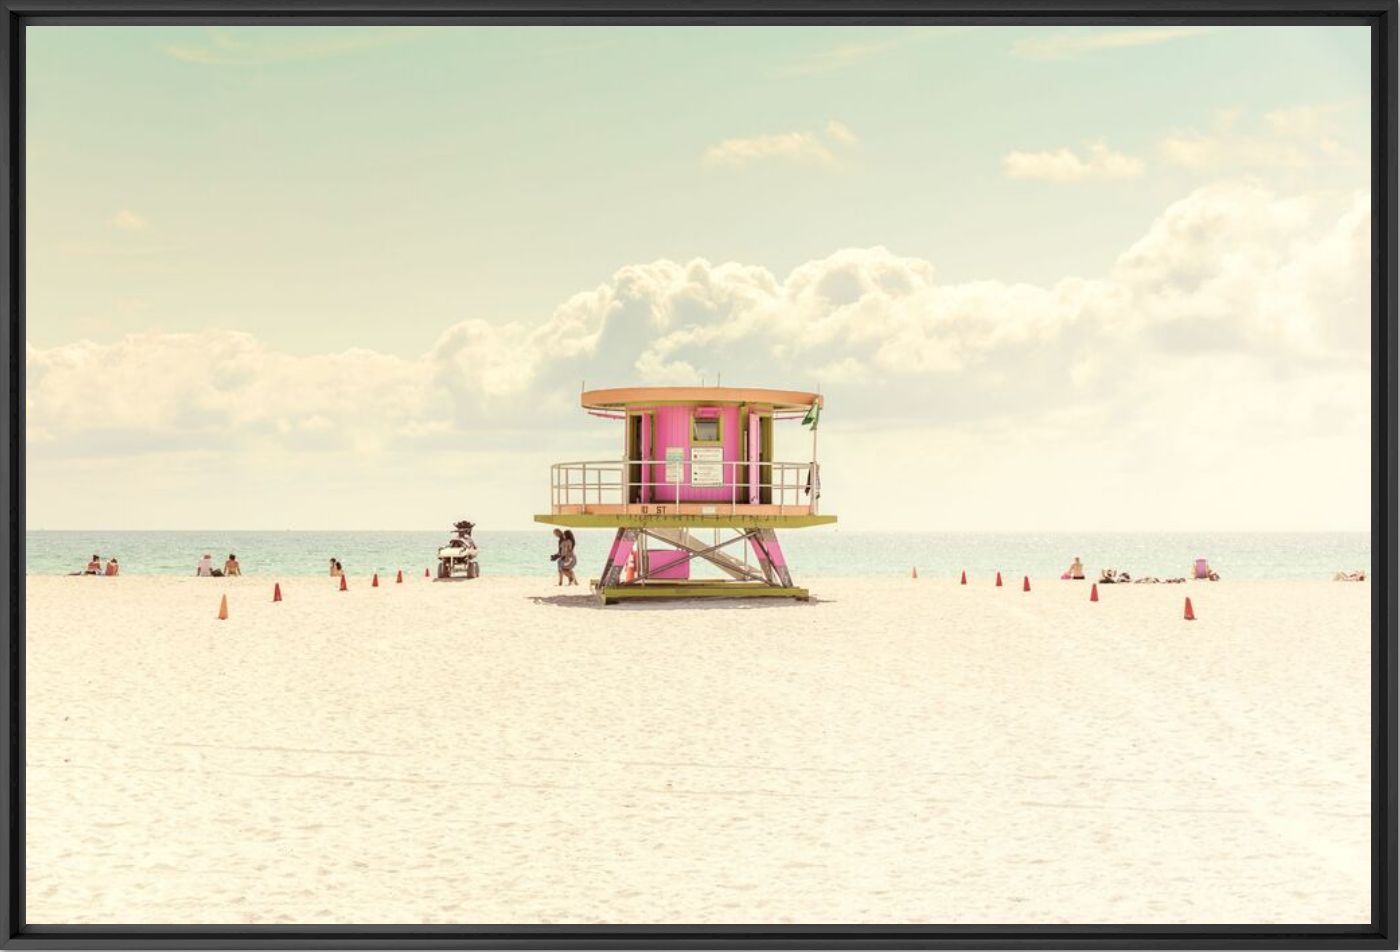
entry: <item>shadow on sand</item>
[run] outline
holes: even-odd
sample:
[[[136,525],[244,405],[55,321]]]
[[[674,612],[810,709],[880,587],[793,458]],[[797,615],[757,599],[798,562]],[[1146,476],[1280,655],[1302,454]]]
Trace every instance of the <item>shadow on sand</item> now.
[[[608,611],[661,611],[699,608],[707,610],[737,609],[744,610],[767,609],[774,610],[806,605],[830,603],[836,600],[812,596],[805,602],[790,598],[765,598],[736,596],[724,597],[659,599],[627,599],[606,606]],[[568,608],[586,608],[595,609],[603,607],[592,593],[527,596],[534,604]]]

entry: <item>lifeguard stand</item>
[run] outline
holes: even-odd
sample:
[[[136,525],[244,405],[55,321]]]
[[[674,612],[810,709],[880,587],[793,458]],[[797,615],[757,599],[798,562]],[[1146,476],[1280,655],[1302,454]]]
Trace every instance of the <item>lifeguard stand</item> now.
[[[534,516],[537,522],[575,528],[615,527],[617,531],[603,570],[593,586],[602,605],[626,598],[772,596],[806,599],[809,591],[794,585],[775,530],[834,523],[836,516],[818,514],[820,487],[815,431],[823,402],[820,394],[797,391],[723,387],[647,387],[584,391],[580,404],[592,415],[624,422],[622,454],[617,460],[557,463],[551,467],[551,512]],[[802,420],[813,429],[812,459],[806,463],[773,460],[773,427],[783,420]],[[715,567],[722,578],[693,579],[691,568],[699,563]],[[706,529],[714,531],[708,542],[695,534]]]

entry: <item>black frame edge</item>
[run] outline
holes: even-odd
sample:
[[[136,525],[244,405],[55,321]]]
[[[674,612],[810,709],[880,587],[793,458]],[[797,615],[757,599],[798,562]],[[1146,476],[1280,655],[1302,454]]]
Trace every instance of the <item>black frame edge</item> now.
[[[1400,368],[1400,328],[1396,325],[1400,238],[1397,217],[1397,0],[1096,0],[871,0],[856,14],[853,0],[407,0],[386,13],[386,0],[0,0],[0,118],[3,122],[0,162],[7,186],[0,195],[0,282],[5,331],[0,337],[0,368],[12,409],[0,423],[6,453],[0,466],[10,505],[0,535],[0,557],[6,580],[0,603],[7,644],[0,676],[0,730],[9,744],[0,763],[0,843],[7,861],[0,869],[0,946],[17,949],[180,948],[358,949],[379,948],[1029,948],[1278,948],[1397,949],[1400,938],[1400,871],[1397,867],[1397,588],[1397,372]],[[24,27],[28,24],[122,22],[413,22],[701,23],[732,22],[846,22],[852,25],[906,22],[922,17],[957,22],[1140,24],[1154,22],[1369,22],[1372,26],[1372,517],[1372,778],[1372,919],[1369,924],[1325,926],[996,926],[441,926],[30,926],[24,922],[24,613],[25,451],[21,419],[24,395]]]

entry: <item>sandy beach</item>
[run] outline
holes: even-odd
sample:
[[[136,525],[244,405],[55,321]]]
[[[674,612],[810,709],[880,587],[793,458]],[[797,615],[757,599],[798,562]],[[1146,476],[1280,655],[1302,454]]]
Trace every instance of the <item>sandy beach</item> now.
[[[27,919],[33,923],[508,923],[512,922],[825,923],[1295,923],[1369,920],[1369,584],[1241,582],[1105,586],[1091,605],[1088,584],[1036,578],[1028,594],[1008,569],[1008,588],[943,579],[812,580],[812,603],[622,605],[598,610],[584,589],[558,590],[549,579],[486,578],[461,585],[353,579],[343,594],[331,578],[281,578],[284,602],[271,603],[273,578],[27,578]],[[1182,621],[1183,596],[1191,595],[1198,621]],[[214,617],[226,592],[232,617]]]

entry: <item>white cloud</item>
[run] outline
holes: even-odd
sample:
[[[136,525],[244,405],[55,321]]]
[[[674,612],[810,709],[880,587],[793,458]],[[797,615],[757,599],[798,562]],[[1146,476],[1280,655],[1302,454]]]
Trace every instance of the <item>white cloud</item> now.
[[[785,75],[808,75],[828,72],[844,68],[891,51],[908,41],[906,37],[896,37],[891,39],[877,42],[842,45],[813,54],[795,63],[784,70]]]
[[[1066,29],[1060,32],[1023,38],[1013,44],[1011,51],[1014,56],[1024,59],[1042,61],[1062,60],[1097,51],[1128,48],[1157,44],[1208,33],[1209,27],[1150,27],[1130,30],[1083,27]]]
[[[833,119],[826,124],[826,142],[816,133],[804,131],[728,139],[705,149],[702,159],[706,165],[740,167],[755,162],[771,160],[781,160],[837,168],[840,162],[833,148],[851,147],[860,141],[855,133],[844,123]]]
[[[810,54],[780,69],[779,76],[805,76],[832,72],[887,55],[910,43],[926,39],[940,39],[966,33],[979,28],[974,26],[944,26],[940,27],[916,27],[906,28],[898,35],[884,40],[861,43],[848,43]]]
[[[1266,113],[1261,121],[1245,122],[1238,110],[1217,114],[1213,127],[1207,131],[1181,130],[1163,137],[1158,144],[1158,152],[1165,163],[1200,173],[1214,173],[1244,170],[1306,170],[1322,165],[1356,165],[1365,160],[1338,141],[1339,123],[1353,106],[1348,103],[1286,107]]]
[[[827,121],[827,134],[833,141],[844,144],[853,145],[859,142],[858,138],[848,126],[835,119]]]
[[[130,231],[142,231],[148,228],[148,222],[137,213],[128,209],[122,209],[108,221],[110,225],[121,230]]]
[[[320,27],[290,26],[272,32],[231,28],[211,30],[203,44],[174,44],[163,47],[165,54],[184,62],[207,65],[252,66],[322,60],[352,54],[409,40],[424,28],[408,26],[368,29],[361,27]]]
[[[759,160],[780,159],[824,165],[835,165],[835,157],[831,150],[813,134],[808,132],[792,132],[786,133],[725,140],[705,149],[704,162],[710,165],[742,166]]]
[[[408,359],[362,350],[303,356],[282,353],[243,333],[141,334],[104,344],[86,342],[27,350],[26,422],[31,461],[62,479],[60,461],[106,460],[114,472],[136,457],[204,458],[212,484],[222,467],[294,459],[303,480],[337,479],[351,466],[368,485],[416,465],[430,475],[449,454],[503,452],[513,481],[529,486],[543,477],[513,452],[586,454],[612,435],[579,423],[578,385],[694,384],[722,373],[725,384],[824,388],[830,401],[824,457],[833,471],[865,472],[851,447],[867,447],[883,431],[915,431],[973,454],[968,470],[1026,473],[1035,468],[1025,454],[1043,446],[1057,458],[1078,452],[1092,476],[1172,499],[1172,513],[1249,513],[1267,524],[1265,482],[1321,506],[1336,490],[1350,493],[1364,525],[1369,391],[1369,195],[1279,194],[1255,183],[1226,183],[1199,189],[1167,208],[1106,274],[1037,285],[991,281],[940,283],[933,264],[876,247],[847,249],[804,263],[782,278],[755,264],[660,261],[623,267],[598,287],[572,296],[536,327],[469,319],[446,329],[427,353]],[[915,471],[889,470],[881,477],[881,498],[919,497]],[[1071,490],[1052,482],[1024,488],[1030,500]],[[1216,487],[1210,500],[1180,490],[1207,478]],[[829,492],[837,509],[842,481],[835,475]],[[1301,524],[1283,512],[1274,525]]]
[[[1030,152],[1014,151],[1003,157],[1003,170],[1008,177],[1062,183],[1108,179],[1122,179],[1138,177],[1144,172],[1143,160],[1110,149],[1100,141],[1089,145],[1083,157],[1068,148],[1061,148],[1051,151]]]

